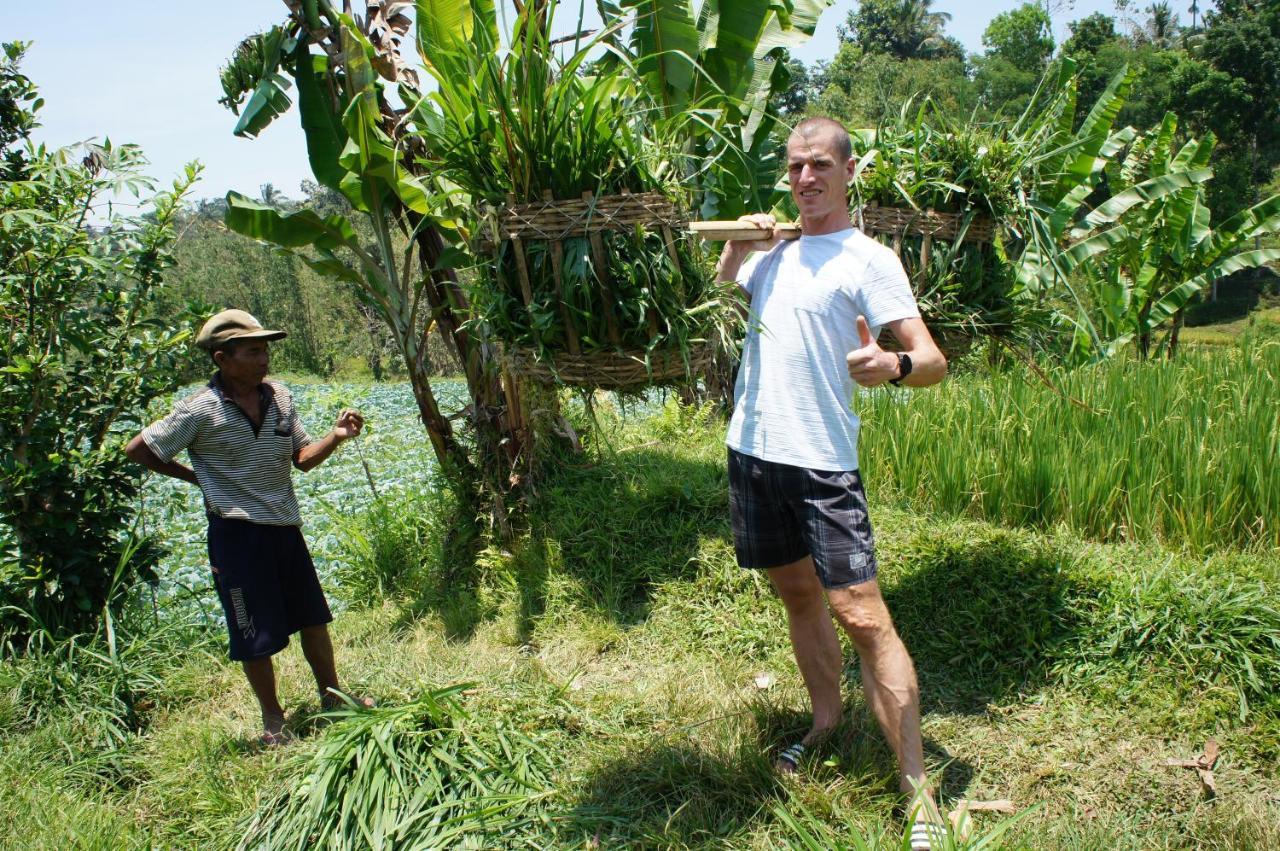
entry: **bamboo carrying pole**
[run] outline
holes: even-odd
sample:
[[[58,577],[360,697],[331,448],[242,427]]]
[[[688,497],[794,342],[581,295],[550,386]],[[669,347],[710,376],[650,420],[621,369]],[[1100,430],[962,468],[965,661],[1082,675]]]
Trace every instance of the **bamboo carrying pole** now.
[[[688,230],[707,241],[728,241],[755,240],[764,238],[765,229],[749,221],[703,221],[688,223]],[[794,223],[778,223],[774,229],[781,238],[789,240],[797,238],[801,235],[800,226]]]

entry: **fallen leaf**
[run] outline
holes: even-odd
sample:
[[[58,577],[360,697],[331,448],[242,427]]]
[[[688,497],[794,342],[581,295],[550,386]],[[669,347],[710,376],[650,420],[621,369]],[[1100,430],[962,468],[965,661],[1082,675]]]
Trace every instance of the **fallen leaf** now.
[[[1211,798],[1216,797],[1216,782],[1213,771],[1220,754],[1220,748],[1216,740],[1211,738],[1207,740],[1202,754],[1194,759],[1166,759],[1165,766],[1195,769],[1202,784],[1206,797]]]
[[[978,811],[995,812],[1006,814],[1012,814],[1016,811],[1013,802],[1007,799],[999,799],[987,801],[961,800],[960,805],[972,812]]]

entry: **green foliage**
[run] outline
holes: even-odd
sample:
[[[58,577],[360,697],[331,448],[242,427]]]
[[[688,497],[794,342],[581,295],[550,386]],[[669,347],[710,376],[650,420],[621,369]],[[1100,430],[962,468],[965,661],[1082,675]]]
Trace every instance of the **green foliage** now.
[[[1106,540],[1161,540],[1171,547],[1203,552],[1225,547],[1280,546],[1280,530],[1274,523],[1280,503],[1276,477],[1267,473],[1276,461],[1277,426],[1268,391],[1280,375],[1280,347],[1261,344],[1255,351],[1187,355],[1182,363],[1153,363],[1139,367],[1120,359],[1084,369],[1051,374],[1054,387],[1088,407],[1075,406],[1022,370],[946,385],[927,394],[870,394],[859,406],[866,426],[862,451],[868,478],[903,494],[916,505],[989,519],[1012,525],[1047,527],[1063,522],[1087,535]],[[947,443],[938,445],[937,434],[948,434]]]
[[[294,42],[281,27],[274,27],[268,32],[251,36],[243,40],[237,47],[230,62],[220,70],[220,80],[225,96],[218,101],[241,117],[233,132],[238,136],[255,137],[277,116],[288,110],[292,103],[286,92],[290,85],[289,80],[279,72],[282,60],[293,47]],[[250,96],[241,115],[240,107],[246,93]]]
[[[1243,721],[1251,711],[1273,713],[1280,707],[1272,685],[1280,674],[1280,609],[1267,591],[1266,577],[1238,576],[1226,584],[1203,569],[1190,572],[1163,565],[1137,570],[1124,582],[1107,581],[1096,596],[1075,601],[1089,625],[1081,635],[1061,648],[1053,665],[1056,675],[1068,680],[1096,683],[1119,679],[1136,685],[1151,677],[1152,662],[1158,660],[1159,677],[1186,694],[1208,694],[1220,689],[1229,695],[1227,706]]]
[[[1016,193],[1028,160],[1035,153],[979,127],[966,127],[952,122],[928,100],[917,107],[908,103],[898,115],[872,130],[853,133],[853,154],[859,165],[852,189],[855,224],[860,206],[868,204],[952,213],[964,217],[963,229],[980,215],[1015,230],[1026,202]],[[920,237],[901,239],[901,255],[928,323],[938,334],[1008,333],[1015,322],[1015,278],[1003,246],[934,240],[931,254],[925,259]]]
[[[29,44],[21,42],[3,43],[4,60],[0,62],[0,152],[3,152],[4,161],[0,168],[0,180],[19,179],[24,172],[24,159],[20,150],[15,149],[15,144],[25,139],[38,124],[37,113],[43,104],[36,87],[19,69],[21,60]]]
[[[970,115],[976,106],[978,93],[968,79],[966,66],[962,58],[898,60],[886,54],[864,52],[855,45],[843,43],[830,63],[821,65],[817,74],[819,93],[816,106],[818,112],[836,117],[852,128],[876,127],[897,119],[906,103],[927,98],[941,113],[956,119]]]
[[[1023,5],[993,18],[983,33],[982,42],[989,56],[999,57],[1017,69],[1023,71],[1041,72],[1054,51],[1055,45],[1052,34],[1052,22],[1044,6],[1037,3],[1024,3]]]
[[[1215,70],[1230,80],[1232,97],[1213,100],[1206,128],[1215,131],[1225,143],[1215,167],[1222,171],[1228,161],[1241,173],[1234,191],[1213,198],[1219,215],[1230,215],[1258,200],[1260,187],[1268,181],[1274,168],[1280,164],[1280,91],[1280,10],[1275,3],[1256,0],[1233,0],[1218,4],[1218,9],[1207,16],[1201,55]]]
[[[578,73],[596,44],[586,44],[560,61],[548,43],[543,28],[520,17],[511,50],[503,55],[482,26],[452,49],[433,48],[430,67],[439,89],[417,105],[413,116],[430,155],[424,164],[434,180],[466,193],[456,202],[473,236],[471,294],[475,321],[503,341],[541,352],[569,349],[562,313],[567,313],[585,352],[614,349],[684,349],[691,342],[727,338],[727,303],[696,243],[681,236],[669,250],[662,233],[616,232],[602,236],[604,252],[596,261],[587,237],[565,239],[558,257],[547,240],[530,240],[526,254],[502,239],[496,264],[478,240],[491,239],[494,222],[474,216],[478,202],[493,208],[505,204],[578,199],[588,190],[598,196],[657,190],[687,206],[690,198],[678,184],[683,159],[654,124],[657,114],[643,93],[634,91],[622,65],[587,77]],[[521,268],[526,269],[532,301],[525,304]],[[676,26],[663,17],[653,26]]]
[[[462,360],[477,407],[490,401],[494,386],[483,373],[480,353],[473,350],[453,311],[463,308],[451,272],[438,263],[443,246],[440,228],[451,229],[451,225],[431,216],[435,208],[420,177],[407,170],[384,119],[391,113],[381,76],[401,81],[406,96],[414,92],[415,78],[404,70],[399,41],[409,19],[393,12],[394,28],[385,18],[358,20],[338,12],[325,0],[313,0],[291,7],[290,32],[304,27],[331,49],[323,56],[311,56],[308,40],[279,44],[279,63],[299,79],[301,120],[313,172],[321,185],[344,196],[348,206],[321,216],[313,207],[285,212],[229,191],[224,221],[231,230],[293,253],[313,270],[353,286],[367,319],[377,318],[386,325],[414,386],[422,420],[440,465],[460,489],[476,494],[481,483],[466,449],[455,439],[451,422],[441,414],[430,380],[430,333],[438,322]],[[495,418],[487,414],[476,418],[483,455],[494,459]],[[363,220],[359,231],[348,218],[348,213]],[[429,7],[420,20],[436,19]]]
[[[550,792],[548,757],[532,739],[507,724],[482,725],[471,719],[458,698],[463,685],[423,692],[417,699],[395,706],[370,710],[352,709],[336,712],[317,748],[293,760],[301,781],[266,800],[255,819],[247,825],[238,847],[246,849],[307,848],[355,849],[374,847],[414,848],[468,846],[501,847],[518,838],[530,818],[529,805]]]
[[[758,0],[723,5],[718,0],[702,3],[695,21],[685,0],[647,0],[633,3],[639,17],[623,62],[635,68],[636,87],[656,105],[658,114],[648,120],[657,138],[673,145],[682,154],[677,177],[694,191],[693,205],[703,219],[730,218],[771,207],[780,195],[775,185],[779,165],[776,152],[787,131],[780,121],[780,96],[792,83],[788,51],[811,38],[821,15],[833,0],[785,0],[779,4]],[[682,34],[676,46],[657,41],[666,29]]]
[[[328,510],[337,522],[337,538],[341,561],[334,574],[343,599],[357,606],[378,606],[385,600],[412,601],[428,594],[432,580],[443,578],[432,574],[432,569],[447,565],[455,553],[450,549],[453,538],[469,527],[467,523],[457,523],[456,508],[446,488],[438,486],[426,491],[395,491],[379,495],[365,512],[352,517],[332,507]]]
[[[1214,280],[1240,270],[1280,259],[1280,251],[1273,249],[1250,250],[1256,239],[1280,228],[1280,196],[1275,196],[1213,228],[1203,185],[1213,176],[1207,167],[1217,139],[1189,140],[1176,154],[1173,149],[1177,120],[1169,113],[1160,127],[1134,141],[1124,161],[1110,168],[1108,183],[1117,193],[1086,216],[1072,235],[1083,240],[1064,256],[1069,267],[1075,260],[1075,250],[1092,242],[1106,241],[1107,250],[1083,259],[1082,266],[1093,309],[1076,326],[1092,323],[1088,339],[1079,334],[1078,343],[1085,348],[1097,339],[1110,352],[1134,340],[1141,358],[1175,343],[1171,334],[1158,349],[1153,340],[1156,331],[1173,319],[1176,328],[1188,303]]]
[[[797,851],[872,851],[879,848],[910,848],[912,824],[905,823],[899,836],[885,831],[863,836],[843,829],[833,830],[826,822],[811,813],[797,800],[790,808],[780,803],[772,805],[772,814],[786,828],[787,848]],[[1017,816],[1005,819],[977,836],[966,835],[971,831],[960,832],[940,814],[935,814],[931,820],[937,823],[936,833],[931,835],[931,848],[937,851],[979,851],[983,849],[1008,847],[999,841],[1002,836],[1035,811],[1025,810]],[[967,828],[972,829],[972,817],[966,815]]]
[[[841,28],[842,39],[856,44],[868,53],[884,53],[900,59],[923,58],[963,58],[963,51],[955,41],[944,37],[943,32],[946,23],[951,17],[950,13],[931,12],[932,0],[865,0],[849,13],[845,27]]]
[[[89,783],[120,780],[131,769],[130,754],[157,715],[179,701],[178,689],[170,677],[178,667],[197,659],[206,664],[212,660],[222,638],[203,621],[169,612],[161,622],[135,596],[123,610],[103,609],[95,632],[60,637],[48,632],[35,633],[20,649],[11,644],[5,647],[6,662],[0,668],[0,725],[10,733],[56,728],[72,775]]]
[[[254,243],[228,231],[221,223],[225,207],[221,199],[205,201],[181,214],[178,228],[181,235],[174,248],[175,265],[168,275],[168,303],[179,305],[196,299],[210,305],[209,313],[229,306],[248,310],[268,327],[287,329],[289,336],[271,347],[272,371],[329,376],[348,358],[371,360],[372,345],[377,344],[380,352],[388,345],[385,340],[370,336],[349,286],[317,274],[296,257]],[[209,358],[202,352],[194,359],[192,376],[209,372]],[[263,195],[274,191],[267,185]]]
[[[146,201],[152,211],[137,221],[114,216],[100,227],[89,223],[99,204],[118,191],[138,195],[151,185],[139,172],[144,161],[136,146],[87,143],[82,150],[49,148],[26,141],[37,101],[6,134],[15,142],[4,151],[11,177],[0,185],[0,440],[9,449],[0,463],[0,607],[0,627],[23,632],[37,627],[75,633],[91,626],[114,593],[126,591],[136,579],[148,577],[156,554],[152,546],[128,547],[128,534],[137,510],[138,473],[121,453],[122,438],[139,422],[148,401],[175,388],[180,347],[188,339],[190,317],[159,311],[164,274],[170,265],[179,205],[200,171],[194,164],[167,190]],[[21,50],[10,50],[4,76],[13,81]]]

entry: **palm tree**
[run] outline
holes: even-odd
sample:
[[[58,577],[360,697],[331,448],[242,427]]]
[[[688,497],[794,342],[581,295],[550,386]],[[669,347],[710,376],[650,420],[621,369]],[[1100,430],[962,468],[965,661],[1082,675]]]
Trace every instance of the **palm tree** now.
[[[890,54],[900,59],[918,58],[933,53],[945,43],[943,32],[946,24],[951,18],[951,14],[931,11],[932,0],[862,0],[857,9],[849,13],[848,26],[840,29],[842,37],[851,38],[869,52]]]
[[[1192,17],[1192,21],[1191,30],[1194,32],[1197,28],[1197,18],[1199,11],[1199,4],[1196,0],[1192,0],[1188,10]]]
[[[1154,3],[1147,9],[1150,15],[1147,22],[1145,35],[1152,44],[1160,48],[1166,48],[1172,44],[1177,27],[1177,20],[1168,2],[1162,1]]]
[[[945,26],[953,17],[948,13],[929,11],[933,0],[898,0],[897,7],[902,58],[908,58],[929,52],[941,43]]]

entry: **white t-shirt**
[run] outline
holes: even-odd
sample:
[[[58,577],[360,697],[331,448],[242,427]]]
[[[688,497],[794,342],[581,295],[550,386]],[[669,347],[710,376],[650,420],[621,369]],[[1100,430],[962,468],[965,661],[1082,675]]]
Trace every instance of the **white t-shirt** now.
[[[780,243],[739,274],[740,282],[751,296],[751,317],[735,391],[735,408],[725,440],[730,448],[763,460],[827,471],[857,470],[857,445],[860,421],[850,408],[854,386],[846,365],[846,354],[860,346],[855,318],[864,315],[874,336],[887,323],[920,315],[902,264],[891,249],[853,229]]]

